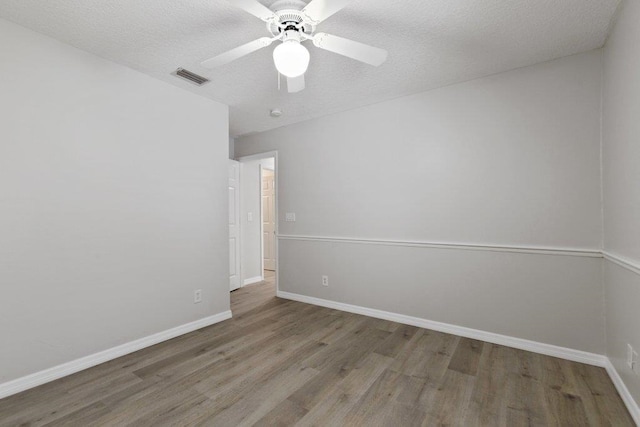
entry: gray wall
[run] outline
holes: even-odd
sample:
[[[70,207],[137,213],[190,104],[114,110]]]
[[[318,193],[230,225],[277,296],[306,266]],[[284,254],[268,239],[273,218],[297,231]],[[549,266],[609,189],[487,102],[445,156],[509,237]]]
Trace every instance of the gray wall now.
[[[236,156],[279,150],[279,163],[280,245],[281,290],[405,314],[602,354],[605,350],[600,258],[518,253],[481,252],[411,247],[410,241],[599,251],[602,237],[600,193],[600,139],[601,51],[596,51],[558,60],[237,139]],[[316,241],[307,236],[403,241],[407,244],[396,247]],[[297,223],[284,222],[285,212],[296,212]],[[320,275],[330,275],[330,287],[321,287]]]
[[[605,48],[604,62],[605,66],[604,77],[603,164],[604,210],[605,236],[604,251],[640,267],[640,68],[640,1],[632,0],[625,2],[611,36]],[[640,353],[640,274],[606,260],[605,281],[607,312],[607,354],[637,402],[640,402],[640,376],[633,373],[625,364],[627,343],[632,344]]]
[[[228,310],[229,306],[228,281],[227,171],[228,131],[227,107],[181,90],[0,19],[0,221],[0,383]],[[199,288],[203,290],[203,303],[193,305],[193,290]]]

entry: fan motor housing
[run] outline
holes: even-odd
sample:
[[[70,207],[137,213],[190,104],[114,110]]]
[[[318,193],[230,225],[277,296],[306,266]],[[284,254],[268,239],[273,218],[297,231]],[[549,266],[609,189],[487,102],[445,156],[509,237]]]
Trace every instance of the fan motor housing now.
[[[300,31],[308,35],[311,35],[315,29],[315,26],[305,22],[301,11],[307,4],[300,0],[278,0],[272,4],[270,8],[279,18],[279,24],[286,26],[288,24],[296,27],[298,31]],[[275,24],[268,22],[267,27],[268,31],[274,36],[280,35],[284,29]]]

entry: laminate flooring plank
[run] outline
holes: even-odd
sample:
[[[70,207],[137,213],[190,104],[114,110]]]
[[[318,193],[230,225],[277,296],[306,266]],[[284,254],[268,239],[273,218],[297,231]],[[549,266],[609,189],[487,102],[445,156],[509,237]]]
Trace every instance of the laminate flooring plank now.
[[[541,362],[543,368],[542,379],[543,383],[548,387],[556,391],[573,395],[579,394],[579,387],[573,371],[571,368],[572,362],[553,357],[544,357]]]
[[[124,424],[133,427],[177,426],[189,426],[194,424],[202,412],[206,411],[209,405],[209,401],[206,396],[195,394],[190,394],[180,400],[176,399],[166,406],[158,407],[153,411]]]
[[[434,331],[425,330],[421,330],[413,337],[407,345],[405,351],[395,357],[395,361],[391,368],[393,370],[417,378],[429,378],[433,380],[439,380],[449,366],[452,355],[453,355],[460,338],[455,336]]]
[[[307,336],[296,334],[295,328],[290,328],[287,332],[270,337],[258,346],[252,347],[252,351],[243,358],[230,356],[204,369],[184,377],[187,381],[193,377],[192,387],[204,393],[210,390],[217,390],[221,387],[231,384],[244,374],[258,369],[266,364],[274,363],[270,359],[274,358],[285,357],[298,347],[306,343],[312,345],[317,351],[318,344],[307,340]],[[321,318],[309,316],[295,326],[299,328],[309,323],[321,323]],[[334,319],[325,317],[324,322],[330,322]]]
[[[109,413],[102,416],[90,424],[92,426],[114,426],[135,425],[135,421],[154,419],[158,414],[165,413],[170,414],[171,411],[175,411],[186,405],[191,405],[195,402],[206,401],[205,397],[193,390],[183,384],[171,385],[167,385],[159,382],[152,386],[150,392],[143,395],[136,399],[130,399],[122,401],[118,404],[117,409],[113,408]]]
[[[269,354],[264,354],[265,358],[270,357],[268,363],[264,363],[236,374],[226,382],[222,383],[217,383],[213,386],[209,383],[200,383],[193,388],[208,396],[217,406],[226,407],[234,403],[243,394],[249,392],[257,385],[259,385],[269,380],[275,375],[277,375],[280,369],[295,364],[327,345],[316,341],[302,341],[300,342],[284,343],[282,347],[276,349]],[[286,351],[282,350],[286,347]]]
[[[153,392],[164,385],[159,383],[161,383],[165,380],[157,375],[143,380],[128,387],[101,397],[100,401],[107,406],[113,411],[118,411],[119,408],[130,402],[136,401]]]
[[[344,425],[343,420],[347,414],[358,402],[360,398],[385,370],[392,363],[393,359],[374,353],[369,353],[358,367],[353,370],[333,387],[323,400],[317,403],[296,425],[302,426],[325,425]]]
[[[633,421],[622,400],[618,394],[605,369],[603,368],[576,363],[571,365],[572,370],[576,379],[577,385],[583,404],[588,415],[590,425],[595,426],[622,426],[633,425]]]
[[[310,358],[302,362],[303,366],[309,367],[321,372],[321,374],[290,395],[289,398],[304,408],[310,410],[319,402],[324,399],[334,386],[349,374],[351,370],[359,365],[364,357],[369,353],[370,349],[387,337],[391,333],[378,329],[370,329],[366,325],[323,349]]]
[[[44,424],[47,427],[67,426],[76,425],[86,425],[96,418],[108,413],[111,410],[103,403],[99,401],[79,409],[64,416],[48,423]]]
[[[294,313],[297,311],[303,309],[299,305],[292,301],[274,298],[265,304],[257,306],[236,317],[235,316],[230,319],[234,326],[246,326],[250,324],[256,324],[256,322],[273,320],[274,316],[282,315],[284,313]]]
[[[411,427],[421,426],[427,414],[421,408],[415,407],[411,407],[392,401],[384,404],[376,417],[367,421],[367,426],[378,427],[396,426]]]
[[[325,345],[323,343],[315,342],[306,342],[294,351],[287,352],[283,357],[272,363],[269,367],[265,366],[255,370],[250,370],[246,374],[239,376],[229,383],[214,389],[207,390],[203,393],[209,397],[210,402],[207,409],[198,413],[197,421],[199,422],[205,419],[211,419],[226,411],[229,408],[246,399],[267,384],[273,384],[278,382],[284,369],[293,366],[300,366],[299,361],[307,355],[317,351],[317,347]]]
[[[288,399],[286,399],[281,402],[266,415],[254,424],[255,427],[286,427],[294,425],[308,413],[308,410],[296,403]]]
[[[508,378],[507,389],[504,399],[506,422],[506,426],[548,426],[553,424],[553,419],[548,416],[549,413],[545,398],[545,388],[540,382],[528,377],[511,373]]]
[[[368,320],[363,316],[358,316],[347,313],[343,313],[339,315],[335,315],[336,321],[333,325],[319,340],[329,345],[333,344],[352,332],[362,327]]]
[[[549,413],[546,425],[563,426],[590,426],[589,420],[581,397],[577,395],[551,389],[546,389],[546,404],[549,408]]]
[[[359,328],[349,331],[343,336],[317,354],[305,361],[305,365],[321,371],[330,366],[341,365],[342,368],[346,369],[346,365],[353,366],[357,356],[361,356],[370,351],[378,345],[392,333],[375,328],[371,328],[366,320]]]
[[[452,357],[448,368],[464,374],[475,376],[477,373],[481,354],[483,349],[484,342],[467,338],[460,338],[455,351]]]
[[[400,326],[405,326],[398,323],[387,320],[381,319],[372,318],[368,318],[369,324],[371,328],[374,328],[389,332],[393,332],[397,330]]]
[[[406,384],[407,376],[398,372],[389,369],[385,369],[362,395],[356,404],[350,410],[344,418],[345,425],[369,425],[379,420],[381,415],[384,411],[384,407],[388,402],[396,400],[403,390],[402,385]]]
[[[274,335],[275,337],[278,327],[291,328],[290,317],[284,316],[280,316],[269,321],[260,321],[242,328],[233,329],[226,333],[218,337],[212,337],[211,340],[198,343],[196,346],[184,349],[155,363],[148,365],[133,372],[141,378],[146,378],[194,359],[211,352],[218,353],[218,358],[228,357],[228,353],[233,353],[241,350],[250,351],[245,347],[260,347]],[[306,308],[303,312],[313,312],[312,308]]]
[[[4,415],[32,410],[34,402],[45,402],[49,404],[55,403],[58,399],[64,399],[67,394],[76,390],[85,384],[105,382],[109,382],[113,378],[130,372],[130,367],[143,365],[146,361],[164,357],[163,353],[170,354],[185,343],[198,338],[199,333],[191,333],[139,351],[99,365],[91,368],[9,397],[0,401],[0,426],[6,417]]]
[[[506,426],[507,412],[506,400],[509,387],[509,374],[519,372],[515,358],[516,356],[514,349],[488,343],[485,343],[479,365],[476,383],[471,398],[470,404],[465,417],[465,426]]]
[[[460,426],[464,426],[464,422],[470,403],[473,390],[477,381],[476,377],[453,370],[449,369],[445,374],[440,384],[436,386],[431,384],[425,388],[421,402],[420,407],[425,409],[426,417],[422,424],[425,426],[437,425]]]
[[[58,394],[52,393],[49,399],[44,401],[39,405],[30,407],[23,411],[14,412],[0,418],[0,425],[43,425],[54,421],[67,415],[80,410],[97,402],[103,395],[123,389],[142,380],[130,373],[119,373],[113,377],[96,380],[92,383],[88,383],[83,385],[72,393],[67,391]]]
[[[272,410],[294,390],[303,385],[313,378],[318,375],[318,371],[312,368],[305,367],[300,364],[295,364],[288,368],[279,372],[275,377],[266,383],[252,391],[252,393],[244,396],[237,402],[214,417],[203,421],[200,425],[241,426],[250,426],[257,422]]]
[[[393,358],[402,352],[402,351],[409,343],[419,330],[419,328],[407,325],[400,325],[394,330],[390,336],[377,346],[374,350],[376,353]]]

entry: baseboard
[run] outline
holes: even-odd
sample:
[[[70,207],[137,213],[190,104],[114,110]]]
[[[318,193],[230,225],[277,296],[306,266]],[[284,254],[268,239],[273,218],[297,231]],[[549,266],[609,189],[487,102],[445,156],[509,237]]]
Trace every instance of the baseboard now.
[[[243,286],[251,285],[262,281],[265,279],[261,276],[257,276],[243,280]]]
[[[528,351],[578,362],[601,367],[605,367],[608,360],[606,356],[558,346],[508,336],[444,323],[390,312],[321,299],[282,291],[278,291],[277,296],[282,298],[368,316],[455,335]]]
[[[159,343],[220,322],[232,317],[231,311],[226,311],[221,313],[186,324],[167,330],[121,345],[38,372],[4,383],[0,385],[0,399],[78,372]]]
[[[616,369],[609,359],[607,359],[605,367],[607,372],[611,379],[636,424],[640,427],[640,407],[633,397]]]

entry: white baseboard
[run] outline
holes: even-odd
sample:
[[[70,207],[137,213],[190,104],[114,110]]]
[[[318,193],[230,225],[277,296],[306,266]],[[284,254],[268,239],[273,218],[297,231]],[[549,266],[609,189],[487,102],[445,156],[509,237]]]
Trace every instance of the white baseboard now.
[[[243,280],[243,286],[251,285],[257,283],[258,283],[264,280],[262,276],[257,276]]]
[[[569,360],[605,368],[608,361],[606,356],[558,346],[508,336],[435,321],[353,305],[281,291],[277,291],[277,296],[283,298],[325,307],[400,323],[483,341]]]
[[[640,427],[640,407],[631,394],[629,390],[614,366],[608,358],[605,367],[608,374],[612,380],[617,390],[630,413],[636,424]]]
[[[142,349],[176,337],[226,320],[232,317],[231,311],[227,311],[186,324],[167,330],[78,359],[38,372],[4,383],[0,385],[0,399],[78,372]]]

